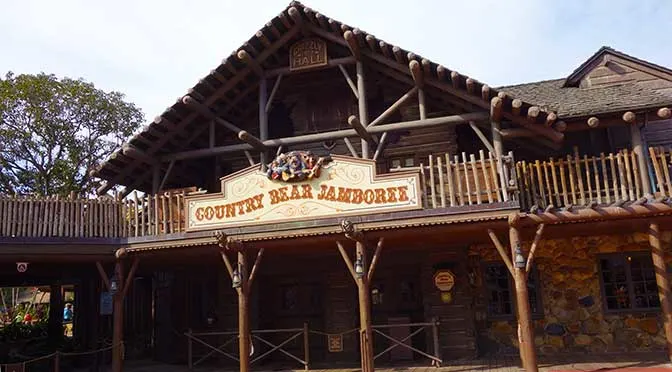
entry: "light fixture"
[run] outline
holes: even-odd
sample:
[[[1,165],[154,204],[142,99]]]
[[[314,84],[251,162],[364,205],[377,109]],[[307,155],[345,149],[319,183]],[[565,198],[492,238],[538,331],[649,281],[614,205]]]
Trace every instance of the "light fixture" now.
[[[356,274],[358,278],[361,278],[362,277],[364,273],[364,269],[363,264],[362,257],[358,255],[354,265],[355,274]]]
[[[237,267],[233,272],[232,277],[232,287],[235,288],[240,288],[242,280],[241,281],[241,276],[239,271]]]
[[[515,249],[515,267],[517,268],[524,269],[526,266],[526,261],[521,250],[520,245],[517,245]]]
[[[111,278],[110,283],[110,291],[111,295],[115,295],[118,291],[118,281],[116,277],[117,276],[115,276]]]

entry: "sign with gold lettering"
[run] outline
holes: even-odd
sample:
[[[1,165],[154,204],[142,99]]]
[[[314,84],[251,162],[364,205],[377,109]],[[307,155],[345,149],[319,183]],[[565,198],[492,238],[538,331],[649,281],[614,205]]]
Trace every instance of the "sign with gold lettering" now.
[[[292,71],[305,69],[327,65],[327,44],[323,39],[311,38],[309,39],[305,39],[298,42],[291,46],[290,51],[290,70]]]
[[[188,223],[187,230],[191,231],[318,219],[325,218],[421,209],[419,172],[415,171],[376,175],[375,161],[334,155],[327,159],[314,157],[309,153],[299,151],[281,155],[270,165],[268,172],[262,172],[258,165],[221,178],[221,193],[193,195],[186,196]]]
[[[437,289],[443,292],[451,291],[455,283],[455,279],[454,275],[451,271],[447,270],[439,271],[434,275],[434,283]]]

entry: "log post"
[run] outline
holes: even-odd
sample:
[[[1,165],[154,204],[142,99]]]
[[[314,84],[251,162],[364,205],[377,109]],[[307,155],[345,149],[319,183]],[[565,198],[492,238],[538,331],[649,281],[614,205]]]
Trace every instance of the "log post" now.
[[[255,261],[249,272],[243,243],[232,239],[222,232],[217,232],[215,236],[221,249],[220,253],[229,274],[232,280],[232,286],[235,288],[238,295],[238,304],[239,356],[240,372],[249,372],[251,363],[251,331],[249,315],[249,296],[253,282],[260,264],[264,249],[259,250]],[[232,251],[236,253],[237,259],[236,266],[234,267],[227,255],[227,251]]]
[[[48,316],[47,335],[48,335],[49,345],[55,348],[59,347],[63,339],[63,305],[64,305],[62,293],[62,286],[59,284],[52,284],[50,287],[50,297],[49,302],[50,304]]]
[[[267,81],[265,77],[261,77],[260,81],[259,90],[259,106],[258,110],[259,114],[259,138],[262,142],[268,139],[268,116],[266,108],[268,103],[268,96]],[[262,165],[263,170],[265,171],[267,161],[266,157],[267,155],[265,151],[260,152],[260,161]]]
[[[371,320],[370,282],[375,270],[384,242],[383,238],[379,239],[375,252],[371,260],[371,264],[369,267],[367,256],[365,240],[361,232],[356,231],[354,226],[348,219],[341,222],[341,227],[345,233],[346,237],[355,241],[356,247],[356,260],[354,265],[341,242],[337,241],[336,243],[340,253],[358,288],[360,328],[360,344],[361,366],[362,372],[374,372],[373,331]]]
[[[652,257],[661,306],[663,313],[664,329],[667,342],[667,354],[668,360],[672,361],[672,302],[670,281],[670,277],[665,262],[665,253],[661,243],[660,234],[660,227],[658,223],[651,223],[649,230],[649,238],[652,251]]]
[[[503,161],[503,144],[501,130],[501,113],[503,109],[503,104],[502,99],[498,97],[494,97],[491,102],[490,118],[492,131],[492,144],[495,152],[495,156],[497,163],[497,170],[499,174],[500,184],[501,182],[502,196],[504,201],[509,201],[506,176]]]
[[[365,129],[367,127],[369,122],[367,100],[366,96],[364,68],[362,63],[359,59],[356,63],[357,82],[358,100],[359,120]],[[369,144],[365,139],[361,139],[361,153],[363,159],[369,159]]]
[[[628,111],[623,116],[623,120],[630,124],[630,129],[632,148],[633,152],[636,154],[639,171],[639,176],[641,180],[643,195],[651,195],[651,188],[648,170],[648,159],[645,151],[644,150],[640,127],[637,122],[635,113]]]
[[[119,372],[123,371],[123,351],[122,347],[123,337],[123,299],[118,288],[119,283],[114,290],[115,284],[112,284],[111,291],[117,290],[117,292],[113,294],[113,324],[112,347],[112,372]],[[115,268],[115,277],[112,282],[122,283],[123,273],[123,263],[118,258]]]
[[[536,355],[536,351],[534,347],[534,332],[531,323],[531,319],[528,288],[527,284],[526,261],[522,256],[519,226],[520,219],[517,214],[509,217],[509,236],[511,253],[513,260],[513,277],[515,286],[516,298],[516,304],[518,320],[518,335],[519,347],[523,368],[528,372],[537,372],[538,370]]]

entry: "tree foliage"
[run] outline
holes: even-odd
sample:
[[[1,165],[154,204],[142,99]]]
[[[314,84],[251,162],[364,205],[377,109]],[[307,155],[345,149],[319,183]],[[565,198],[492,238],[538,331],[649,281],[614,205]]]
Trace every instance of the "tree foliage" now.
[[[72,192],[79,193],[89,193],[96,188],[98,182],[88,174],[110,155],[143,121],[143,113],[133,104],[125,101],[123,94],[116,92],[106,92],[85,81],[66,78],[59,79],[52,74],[18,75],[8,72],[4,79],[0,78],[0,194],[23,195],[28,194],[65,196]]]

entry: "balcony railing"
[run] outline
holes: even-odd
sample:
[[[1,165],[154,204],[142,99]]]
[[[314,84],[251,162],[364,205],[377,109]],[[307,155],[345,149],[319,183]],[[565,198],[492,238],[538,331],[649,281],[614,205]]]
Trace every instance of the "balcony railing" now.
[[[513,153],[503,156],[502,173],[498,171],[497,159],[490,153],[486,156],[482,150],[478,155],[462,153],[458,155],[429,155],[427,164],[422,163],[419,167],[390,169],[392,172],[402,170],[416,169],[420,170],[422,180],[423,204],[425,208],[435,208],[456,207],[497,203],[513,200],[516,189]]]
[[[421,172],[423,207],[428,208],[444,208],[472,206],[485,206],[518,200],[523,211],[535,207],[543,208],[551,204],[557,207],[618,203],[643,197],[646,193],[641,177],[637,155],[625,149],[617,153],[597,156],[575,155],[545,160],[514,162],[512,152],[503,157],[501,167],[493,156],[482,151],[475,155],[430,155],[417,169]],[[45,238],[53,237],[90,238],[108,238],[154,236],[182,232],[186,230],[185,195],[193,189],[168,191],[157,195],[142,195],[135,193],[122,201],[107,196],[96,199],[45,197],[0,197],[0,237],[22,237]],[[659,148],[649,148],[647,172],[654,196],[672,197],[672,179],[671,175],[672,152]],[[391,172],[412,168],[395,168]]]

